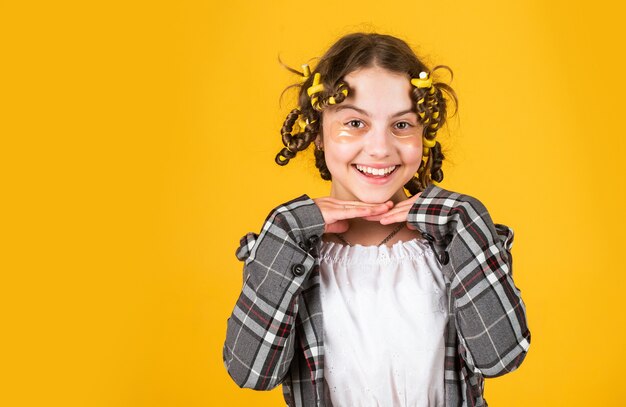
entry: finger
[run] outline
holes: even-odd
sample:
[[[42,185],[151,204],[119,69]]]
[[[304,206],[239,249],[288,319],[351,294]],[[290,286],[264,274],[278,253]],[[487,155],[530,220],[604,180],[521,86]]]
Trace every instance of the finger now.
[[[406,222],[408,217],[409,208],[397,208],[397,207],[392,210],[388,212],[381,215],[380,218],[380,223],[385,225],[393,223]]]
[[[325,233],[343,233],[347,231],[349,227],[349,223],[345,220],[340,220],[330,224],[326,224],[325,229]]]
[[[370,216],[374,216],[381,215],[389,211],[389,207],[385,205],[381,205],[376,207],[347,207],[342,210],[339,218],[337,219],[343,219],[360,218]]]
[[[385,202],[377,203],[367,203],[362,201],[356,200],[344,200],[331,197],[323,197],[319,198],[315,198],[314,201],[317,202],[327,202],[339,204],[343,204],[357,206],[374,206],[382,204],[389,204],[389,203],[393,204],[393,202],[389,200]]]
[[[410,209],[410,206],[397,206],[393,208],[386,212],[387,213],[385,214],[390,216],[400,212],[408,213]]]
[[[383,215],[367,216],[366,216],[362,218],[368,221],[371,221],[378,222],[382,219],[385,214],[381,214]]]
[[[340,200],[328,197],[314,199],[314,201],[322,213],[324,219],[326,224],[331,224],[339,220],[371,216],[378,216],[390,210],[394,205],[392,201],[377,204],[365,203],[358,201],[348,201]]]
[[[369,216],[374,216],[381,215],[388,211],[388,208],[385,206],[377,208],[354,208],[338,209],[328,213],[328,219],[327,223],[331,223],[338,220],[342,220],[358,218],[363,218]]]
[[[399,203],[392,209],[386,213],[375,217],[370,218],[373,220],[378,220],[381,224],[385,225],[402,222],[406,222],[409,229],[416,230],[416,228],[407,222],[409,212],[411,208],[419,196],[419,193],[410,198]]]
[[[375,214],[373,213],[369,215],[365,216],[360,216],[364,219],[370,221],[378,222],[386,212],[387,213],[392,210],[395,210],[393,201],[388,201],[381,205],[385,205],[388,211],[387,211],[383,211],[383,215],[379,214]]]
[[[321,208],[322,215],[325,223],[328,225],[332,224],[338,221],[356,218],[381,215],[388,211],[388,207],[384,205],[377,208],[363,208],[365,207],[357,208]]]
[[[333,198],[327,197],[313,199],[314,201],[319,208],[324,213],[327,208],[329,209],[336,208],[349,209],[355,207],[368,207],[377,208],[382,205],[386,206],[388,209],[393,207],[394,203],[390,200],[383,203],[366,203],[359,201],[350,201],[340,200]]]
[[[350,203],[346,202],[348,203],[337,204],[333,204],[335,207],[344,209],[361,208],[365,209],[368,208],[380,209],[381,207],[389,211],[390,207],[387,203],[373,204],[363,204],[357,205]]]
[[[397,213],[397,214],[390,216],[386,216],[381,218],[380,221],[381,224],[385,225],[402,222],[406,222],[407,220],[407,215],[403,213]]]
[[[389,211],[380,217],[380,219],[389,217],[393,217],[395,219],[401,219],[397,221],[406,221],[409,212],[415,201],[415,196],[408,199],[403,201],[402,201]],[[397,217],[398,214],[402,214],[402,218]]]
[[[381,206],[383,205],[388,207],[389,208],[394,206],[392,205],[394,205],[392,201],[388,201],[383,203],[366,203],[358,201],[336,201],[332,203],[338,206],[353,207],[376,207]]]
[[[395,207],[412,207],[415,202],[416,201],[412,198],[409,198],[409,199],[402,201],[395,205]]]
[[[395,223],[404,222],[408,221],[406,216],[401,214],[397,214],[397,218],[394,214],[390,215],[388,213],[380,215],[364,217],[365,220],[379,222],[385,225]],[[417,228],[407,222],[407,228],[413,230],[417,230]],[[383,222],[382,219],[384,218],[386,219]]]

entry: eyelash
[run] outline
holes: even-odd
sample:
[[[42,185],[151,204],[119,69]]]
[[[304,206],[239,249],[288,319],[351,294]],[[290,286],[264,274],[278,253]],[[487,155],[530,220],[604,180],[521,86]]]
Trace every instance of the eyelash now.
[[[353,119],[351,120],[349,120],[346,124],[351,127],[356,128],[361,128],[360,124],[361,125],[364,125],[364,122],[360,121],[362,120]],[[353,126],[354,123],[358,123],[358,125],[357,126]]]
[[[397,123],[394,125],[399,130],[406,130],[414,126],[410,123],[406,121],[402,121]],[[399,126],[400,124],[407,125],[403,128],[398,128],[398,124]]]
[[[400,121],[402,122],[395,123],[394,126],[395,127],[399,130],[406,130],[414,126],[410,122],[406,121]],[[363,121],[356,119],[351,119],[353,120],[349,120],[346,124],[347,125],[354,128],[361,128],[365,125]],[[405,125],[405,127],[403,128],[399,128],[398,125]],[[352,125],[356,123],[358,125]]]

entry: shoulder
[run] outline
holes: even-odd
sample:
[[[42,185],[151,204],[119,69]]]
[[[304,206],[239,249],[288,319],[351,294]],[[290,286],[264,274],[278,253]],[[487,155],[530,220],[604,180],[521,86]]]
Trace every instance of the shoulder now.
[[[318,241],[323,233],[325,224],[322,214],[315,202],[307,195],[303,195],[277,206],[271,210],[264,223],[259,234],[249,233],[242,238],[236,256],[241,260],[247,259],[255,253],[262,242],[262,246],[271,251],[273,247],[284,247],[286,243],[291,246],[304,242]]]
[[[277,227],[286,230],[295,230],[304,231],[307,229],[316,228],[325,224],[320,210],[313,200],[305,194],[282,204],[278,206],[271,211],[266,219],[263,231],[271,227]]]
[[[480,207],[484,207],[481,201],[470,195],[454,191],[448,190],[432,184],[425,189],[420,195],[416,202],[422,205],[437,205],[445,207],[451,207],[465,203],[468,204]]]
[[[430,185],[419,196],[410,210],[410,215],[415,216],[419,219],[434,222],[444,222],[443,218],[448,218],[456,214],[466,214],[471,217],[478,216],[480,217],[488,215],[487,210],[481,201],[470,195],[448,190],[435,185]]]
[[[438,240],[448,240],[450,236],[469,233],[477,235],[476,238],[482,241],[487,241],[481,236],[494,236],[498,235],[508,241],[512,241],[512,230],[504,225],[494,225],[490,215],[484,204],[475,197],[465,194],[444,189],[434,185],[430,185],[419,196],[410,210],[408,220],[421,232],[434,236]]]

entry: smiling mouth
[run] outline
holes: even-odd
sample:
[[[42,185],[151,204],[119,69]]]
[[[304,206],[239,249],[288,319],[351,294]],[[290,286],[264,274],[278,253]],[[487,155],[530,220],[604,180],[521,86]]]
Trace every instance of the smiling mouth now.
[[[370,167],[363,165],[357,164],[352,165],[361,173],[367,177],[380,178],[384,178],[389,176],[400,166],[394,165],[383,168],[376,168]]]

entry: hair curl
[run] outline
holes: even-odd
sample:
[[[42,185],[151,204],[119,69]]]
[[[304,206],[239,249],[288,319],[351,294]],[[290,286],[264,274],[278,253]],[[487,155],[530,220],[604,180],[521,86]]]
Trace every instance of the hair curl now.
[[[377,66],[390,71],[407,75],[410,78],[417,78],[421,72],[427,72],[433,80],[432,87],[428,88],[413,87],[411,95],[419,121],[423,126],[423,139],[434,141],[437,132],[446,122],[448,116],[447,105],[449,100],[453,102],[456,110],[458,103],[455,92],[449,85],[434,80],[433,73],[440,69],[447,69],[452,77],[452,72],[448,66],[437,66],[431,70],[418,58],[408,44],[402,40],[388,35],[372,33],[353,33],[340,38],[321,58],[314,71],[299,86],[299,108],[293,109],[287,116],[281,129],[282,139],[284,146],[274,159],[278,165],[286,165],[298,152],[306,150],[322,130],[322,111],[332,103],[337,104],[343,102],[346,97],[343,91],[349,87],[344,81],[346,75],[359,69]],[[429,149],[427,160],[421,164],[415,176],[403,186],[412,194],[415,194],[423,190],[434,181],[439,182],[443,180],[442,162],[444,158],[440,144],[437,140],[434,146]],[[323,151],[315,148],[314,153],[316,165],[323,180],[331,180],[331,175],[327,167]],[[312,84],[315,73],[321,73],[323,90],[309,96],[307,90]],[[304,73],[288,68],[292,72],[300,74],[304,77]]]

